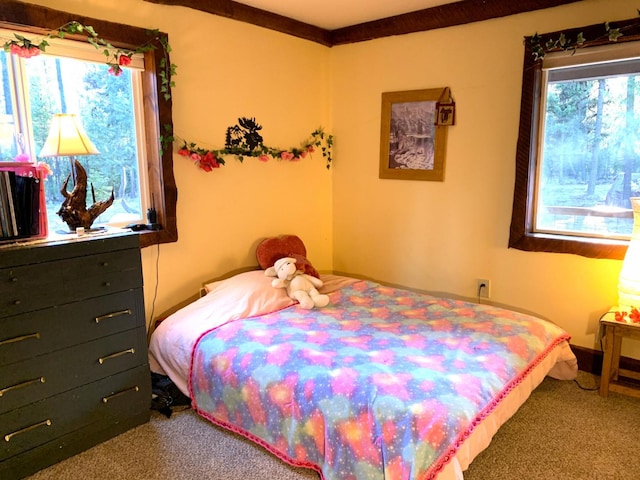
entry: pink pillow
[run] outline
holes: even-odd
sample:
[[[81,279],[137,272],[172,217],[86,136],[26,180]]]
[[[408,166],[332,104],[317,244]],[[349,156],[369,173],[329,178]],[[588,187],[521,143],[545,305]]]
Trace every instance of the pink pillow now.
[[[208,307],[215,309],[219,313],[224,313],[226,318],[233,319],[249,317],[271,312],[285,308],[295,303],[287,294],[286,289],[274,288],[271,284],[273,278],[266,276],[263,270],[255,270],[235,275],[227,279],[206,284],[204,288],[207,293],[201,300],[206,303]]]

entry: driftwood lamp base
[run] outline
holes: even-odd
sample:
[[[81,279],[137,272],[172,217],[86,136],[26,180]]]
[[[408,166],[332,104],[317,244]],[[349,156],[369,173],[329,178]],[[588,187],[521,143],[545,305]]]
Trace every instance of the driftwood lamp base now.
[[[60,192],[66,198],[57,213],[68,226],[71,231],[75,231],[79,227],[83,227],[89,229],[97,217],[102,214],[105,210],[111,206],[114,200],[114,194],[113,189],[110,196],[106,201],[96,202],[92,186],[93,205],[88,209],[86,208],[87,186],[87,175],[85,170],[79,162],[75,159],[74,163],[76,184],[70,194],[67,190],[68,183],[71,176],[70,173],[63,183]]]

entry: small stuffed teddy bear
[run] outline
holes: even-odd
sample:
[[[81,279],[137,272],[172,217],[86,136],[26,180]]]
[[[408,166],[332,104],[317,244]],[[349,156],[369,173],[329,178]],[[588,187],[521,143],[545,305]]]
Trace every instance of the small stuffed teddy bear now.
[[[272,268],[270,267],[265,270],[265,275],[275,277],[272,281],[273,288],[286,288],[289,297],[298,301],[301,307],[307,309],[311,309],[314,307],[323,307],[329,304],[329,296],[319,293],[317,289],[323,286],[323,282],[319,279],[310,275],[300,272],[296,267],[296,258],[285,257],[277,260]]]

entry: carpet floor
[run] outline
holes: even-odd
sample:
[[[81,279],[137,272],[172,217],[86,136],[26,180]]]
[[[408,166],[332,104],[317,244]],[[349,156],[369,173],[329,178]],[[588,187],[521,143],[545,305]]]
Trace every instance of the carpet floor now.
[[[577,382],[561,381],[546,378],[521,408],[495,435],[489,447],[476,458],[464,475],[465,480],[549,480],[640,480],[640,399],[612,393],[605,399],[596,392],[598,378],[580,371]],[[320,477],[314,471],[291,467],[245,439],[210,424],[188,408],[174,413],[170,419],[154,411],[150,422],[31,476],[28,480],[107,480],[128,479],[159,480],[173,479],[186,480],[207,479],[218,480],[316,480]]]

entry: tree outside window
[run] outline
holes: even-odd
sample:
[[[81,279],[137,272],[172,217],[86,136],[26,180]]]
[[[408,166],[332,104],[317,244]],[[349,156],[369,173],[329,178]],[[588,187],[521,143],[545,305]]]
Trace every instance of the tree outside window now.
[[[640,195],[640,18],[616,22],[615,29],[607,23],[525,38],[520,124],[516,156],[516,173],[509,247],[529,251],[572,253],[595,258],[623,258],[633,225],[633,215],[628,198]],[[539,53],[549,45],[553,45],[545,55]]]

